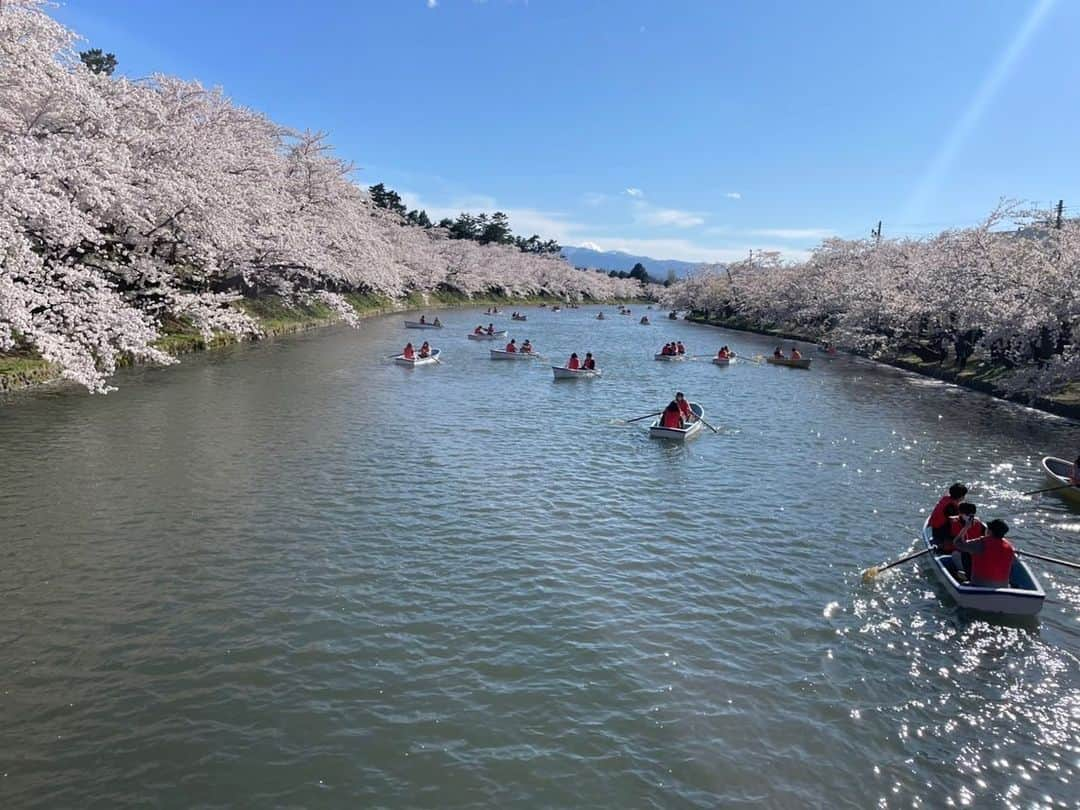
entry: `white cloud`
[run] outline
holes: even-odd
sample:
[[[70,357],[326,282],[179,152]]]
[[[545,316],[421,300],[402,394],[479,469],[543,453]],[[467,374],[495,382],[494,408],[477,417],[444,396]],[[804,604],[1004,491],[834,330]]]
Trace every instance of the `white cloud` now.
[[[597,207],[603,204],[607,199],[607,195],[595,192],[586,192],[582,197],[583,204],[589,207]]]
[[[438,0],[427,0],[427,8],[432,9],[436,8],[438,4]]]
[[[634,220],[642,224],[660,227],[671,226],[681,228],[697,227],[705,223],[704,218],[694,213],[675,209],[652,208],[642,204],[635,214]]]
[[[629,197],[639,198],[644,197],[644,193],[641,189],[633,187],[625,188],[625,192]]]
[[[724,195],[727,199],[737,200],[741,200],[742,196],[740,192],[729,192]]]
[[[753,229],[746,232],[751,235],[786,240],[815,240],[819,241],[832,236],[833,232],[829,229],[817,228],[765,228],[763,229]]]
[[[587,249],[597,251],[602,251],[603,249],[599,244],[587,240],[583,242],[578,246]]]

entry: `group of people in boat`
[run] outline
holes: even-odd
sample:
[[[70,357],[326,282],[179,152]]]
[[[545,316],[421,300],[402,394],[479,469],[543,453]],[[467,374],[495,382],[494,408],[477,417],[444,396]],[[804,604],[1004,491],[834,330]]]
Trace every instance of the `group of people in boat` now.
[[[496,307],[488,307],[484,314],[492,315],[501,314],[501,311]]]
[[[524,313],[520,313],[516,311],[511,313],[511,319],[516,320],[524,320],[528,317]]]
[[[432,325],[438,327],[442,326],[440,319],[436,315],[435,320],[429,323],[426,319],[426,316],[422,314],[419,319],[419,323],[423,325]]]
[[[773,356],[776,359],[784,359],[799,360],[803,358],[796,345],[793,344],[791,348],[791,355],[786,358],[783,352],[782,347],[778,345],[774,351]]]
[[[534,348],[529,339],[526,339],[519,347],[516,343],[516,339],[511,339],[505,347],[505,352],[510,353],[519,353],[517,352],[528,354],[534,353]]]
[[[716,357],[721,360],[730,359],[734,356],[734,352],[725,344],[719,349]]]
[[[1010,528],[1003,520],[997,519],[984,523],[976,516],[976,505],[965,500],[969,489],[961,483],[953,483],[945,495],[940,498],[930,515],[929,522],[936,554],[950,554],[957,580],[979,587],[1001,588],[1009,586],[1011,569],[1016,556],[1016,548],[1005,538]]]
[[[681,341],[674,341],[664,345],[660,353],[662,356],[670,356],[685,355],[686,351],[685,347]]]
[[[428,341],[424,341],[419,350],[415,350],[411,342],[407,343],[403,350],[402,355],[406,360],[423,359],[431,356],[431,348]]]
[[[675,429],[684,429],[697,418],[684,394],[680,391],[675,394],[675,398],[666,406],[660,417],[660,427]]]
[[[584,360],[580,360],[578,354],[573,352],[567,362],[566,368],[572,370],[596,370],[596,363],[591,352],[586,352]]]
[[[477,325],[474,330],[472,334],[479,335],[494,335],[496,330],[494,328],[493,324],[489,323],[486,329],[481,325]]]

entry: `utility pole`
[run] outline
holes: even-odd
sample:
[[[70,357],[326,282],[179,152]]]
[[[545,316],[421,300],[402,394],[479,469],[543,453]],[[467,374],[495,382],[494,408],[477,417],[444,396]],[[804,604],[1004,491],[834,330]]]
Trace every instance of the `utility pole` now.
[[[751,248],[749,251],[749,255],[748,264],[750,269],[752,269],[753,264],[753,251]]]
[[[1056,210],[1056,229],[1060,230],[1062,225],[1063,207],[1063,200],[1059,200]]]
[[[871,234],[875,238],[875,242],[876,246],[880,245],[882,230],[882,221],[879,220],[876,229],[872,229]]]

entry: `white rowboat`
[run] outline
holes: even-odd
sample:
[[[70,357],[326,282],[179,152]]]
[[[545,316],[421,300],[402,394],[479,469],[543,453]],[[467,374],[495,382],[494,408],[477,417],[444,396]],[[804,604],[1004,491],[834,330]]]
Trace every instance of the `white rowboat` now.
[[[490,334],[485,332],[480,334],[474,333],[469,333],[467,336],[468,339],[481,341],[486,340],[493,340],[503,338],[505,338],[507,334],[507,330],[501,330]]]
[[[441,350],[436,348],[431,350],[430,356],[421,359],[418,355],[412,359],[408,359],[403,355],[399,355],[394,358],[394,362],[399,365],[407,367],[413,367],[437,363]]]
[[[688,355],[684,354],[668,355],[658,353],[654,355],[654,359],[658,361],[684,361],[688,359]]]
[[[530,360],[539,356],[533,352],[524,352],[520,351],[514,352],[509,352],[502,350],[491,349],[490,354],[492,360],[508,360],[513,361]]]
[[[736,359],[732,356],[733,357],[723,358],[716,357],[712,358],[712,363],[716,365],[723,366],[727,366]]]
[[[1072,463],[1060,458],[1048,456],[1043,458],[1041,464],[1048,479],[1055,486],[1064,486],[1071,483],[1071,476],[1073,467]],[[1074,505],[1080,505],[1080,486],[1073,484],[1067,488],[1059,489],[1053,494],[1060,495]]]
[[[555,381],[556,380],[579,379],[595,378],[601,376],[601,369],[572,369],[556,366],[552,366]]]
[[[690,403],[689,407],[698,418],[683,429],[660,427],[659,417],[650,427],[650,438],[684,441],[696,436],[702,428],[701,418],[704,414],[703,407],[696,403]]]
[[[974,586],[956,580],[954,564],[951,555],[944,554],[938,555],[932,551],[925,556],[930,560],[931,569],[950,596],[960,607],[981,612],[1023,616],[1031,616],[1039,613],[1045,600],[1045,592],[1029,568],[1019,555],[1014,559],[1010,575],[1010,585],[1006,588],[993,588]],[[932,531],[928,518],[923,527],[923,542],[927,548],[933,549]]]
[[[417,329],[439,329],[443,328],[441,323],[437,325],[432,323],[422,323],[418,321],[409,321],[405,320],[404,324],[406,328]]]

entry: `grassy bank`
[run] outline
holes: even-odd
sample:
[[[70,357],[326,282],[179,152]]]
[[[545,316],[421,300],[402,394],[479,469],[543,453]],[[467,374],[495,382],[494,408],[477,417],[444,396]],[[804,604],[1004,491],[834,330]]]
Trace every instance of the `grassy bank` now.
[[[464,294],[451,291],[438,291],[428,294],[415,293],[399,300],[373,295],[351,294],[345,296],[360,318],[400,311],[443,309],[456,307],[517,306],[545,303],[566,303],[562,298],[541,296],[517,298],[502,296],[470,298]],[[235,305],[258,323],[265,337],[273,337],[337,323],[338,317],[333,310],[322,304],[288,304],[277,295],[240,300]],[[24,388],[49,382],[59,377],[59,368],[30,352],[16,352],[9,354],[0,353],[0,392]],[[238,338],[230,334],[220,333],[207,338],[189,322],[181,319],[174,319],[163,324],[162,335],[156,342],[157,347],[174,356],[226,346],[237,342]]]
[[[986,362],[970,361],[963,367],[948,359],[940,361],[926,360],[913,353],[898,353],[867,358],[917,373],[1061,416],[1080,420],[1080,381],[1074,382],[1052,395],[1032,398],[1009,393],[1000,386],[1000,380],[1011,371],[1004,367]],[[778,339],[817,343],[820,336],[791,331],[781,326],[755,324],[740,318],[708,318],[687,316],[687,321],[771,336]]]

